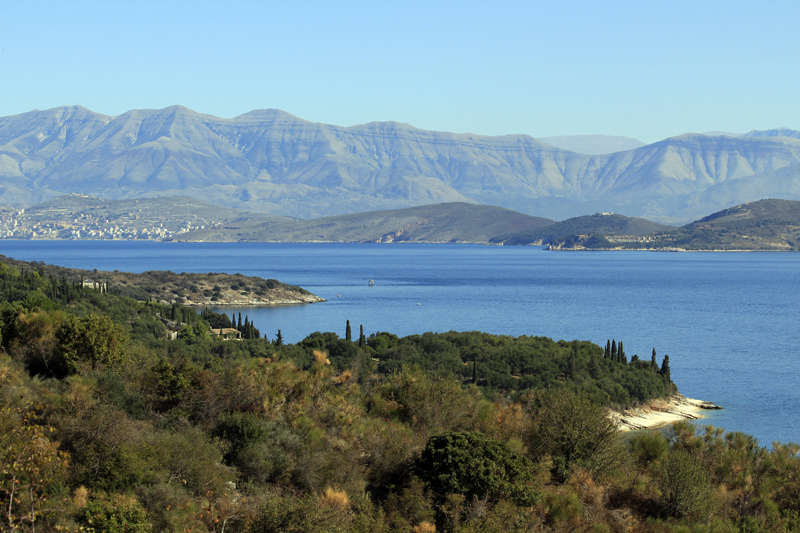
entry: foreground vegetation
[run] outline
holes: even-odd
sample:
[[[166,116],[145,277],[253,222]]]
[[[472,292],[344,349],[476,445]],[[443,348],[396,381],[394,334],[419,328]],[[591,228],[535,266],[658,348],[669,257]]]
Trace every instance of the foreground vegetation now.
[[[605,415],[603,405],[628,405],[673,392],[668,363],[627,357],[616,341],[604,349],[587,342],[557,342],[541,337],[507,337],[474,332],[413,335],[402,339],[385,332],[366,335],[315,333],[295,345],[263,339],[247,319],[140,301],[110,292],[84,289],[63,279],[0,264],[2,291],[0,374],[0,502],[2,531],[193,532],[482,531],[800,531],[800,462],[797,445],[775,445],[768,451],[747,435],[678,423],[666,433],[641,433],[625,441]],[[211,339],[208,326],[240,325],[250,340],[224,342]],[[169,324],[181,325],[177,340],[165,340]]]

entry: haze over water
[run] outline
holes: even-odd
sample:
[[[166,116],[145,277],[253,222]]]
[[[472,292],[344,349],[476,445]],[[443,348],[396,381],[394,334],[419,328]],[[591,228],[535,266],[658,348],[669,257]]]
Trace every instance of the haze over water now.
[[[313,331],[334,331],[342,337],[348,318],[356,332],[362,323],[366,334],[384,330],[403,336],[427,331],[478,330],[496,334],[549,336],[557,340],[586,339],[602,345],[609,339],[623,340],[627,357],[649,358],[654,346],[660,360],[669,353],[673,380],[686,396],[717,402],[726,409],[712,413],[702,422],[755,435],[764,446],[774,441],[800,441],[800,386],[800,327],[800,253],[762,253],[546,252],[534,247],[493,247],[466,245],[432,245],[177,243],[102,241],[2,241],[0,253],[14,258],[88,269],[132,271],[167,270],[178,272],[238,272],[299,285],[329,301],[318,304],[269,308],[236,308],[272,339],[279,328],[287,342],[297,342]]]

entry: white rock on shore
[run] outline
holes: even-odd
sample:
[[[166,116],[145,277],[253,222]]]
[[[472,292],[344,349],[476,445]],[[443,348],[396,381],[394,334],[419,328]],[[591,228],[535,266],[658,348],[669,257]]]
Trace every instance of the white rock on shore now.
[[[653,429],[682,420],[694,420],[705,417],[701,412],[705,409],[720,409],[709,402],[688,398],[678,393],[672,396],[669,401],[661,400],[652,400],[648,406],[629,409],[622,412],[611,412],[608,416],[617,424],[621,431]]]

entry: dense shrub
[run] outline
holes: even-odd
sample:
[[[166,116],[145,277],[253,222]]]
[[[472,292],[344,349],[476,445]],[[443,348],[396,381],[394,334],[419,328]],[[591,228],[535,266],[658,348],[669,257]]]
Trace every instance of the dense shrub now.
[[[533,464],[525,457],[513,451],[506,445],[479,433],[473,432],[455,433],[449,432],[444,434],[431,437],[415,465],[414,472],[426,483],[430,490],[441,498],[452,493],[458,493],[474,499],[510,499],[521,505],[529,505],[536,502],[540,497],[533,485]]]

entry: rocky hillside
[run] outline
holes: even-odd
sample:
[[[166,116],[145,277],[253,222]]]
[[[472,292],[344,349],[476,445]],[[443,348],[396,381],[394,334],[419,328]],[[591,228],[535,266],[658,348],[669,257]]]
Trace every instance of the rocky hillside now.
[[[785,200],[762,200],[747,203],[723,210],[681,227],[659,232],[645,236],[620,239],[601,232],[580,232],[555,238],[551,242],[550,249],[559,250],[603,249],[634,249],[711,251],[800,251],[800,202]]]
[[[719,207],[709,205],[719,193],[704,194],[714,187],[723,187],[728,197],[747,200],[773,196],[799,200],[800,141],[791,130],[773,130],[741,136],[687,134],[631,150],[601,155],[589,155],[563,150],[522,134],[493,137],[421,130],[402,123],[384,122],[345,127],[308,122],[278,110],[254,111],[229,120],[203,114],[178,106],[157,110],[134,110],[112,118],[76,105],[0,118],[0,203],[16,205],[30,204],[71,192],[114,199],[186,195],[227,206],[303,218],[446,202],[469,202],[501,206],[534,215],[562,219],[598,211],[614,211],[666,222],[691,221]]]
[[[538,228],[499,235],[489,241],[494,244],[513,245],[536,245],[549,244],[554,238],[578,234],[594,234],[611,235],[642,236],[672,230],[672,227],[640,218],[629,217],[612,213],[599,213],[592,215],[572,218],[567,220]]]

